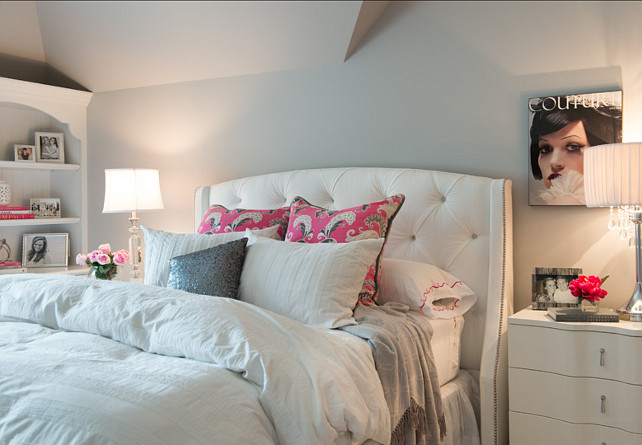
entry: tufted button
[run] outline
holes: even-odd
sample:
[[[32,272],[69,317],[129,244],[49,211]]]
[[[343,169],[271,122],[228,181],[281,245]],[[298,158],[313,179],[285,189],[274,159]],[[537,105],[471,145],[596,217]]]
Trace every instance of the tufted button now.
[[[415,235],[411,235],[410,239],[413,241],[417,240],[416,239],[416,236]]]
[[[479,236],[477,234],[472,234],[472,239],[475,239]]]
[[[441,202],[446,202],[446,197],[444,196],[441,197]]]

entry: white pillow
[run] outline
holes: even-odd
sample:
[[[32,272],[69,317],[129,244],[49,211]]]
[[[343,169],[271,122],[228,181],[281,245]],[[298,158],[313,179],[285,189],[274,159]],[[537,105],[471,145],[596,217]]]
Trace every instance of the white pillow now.
[[[384,238],[354,241],[349,243],[294,243],[280,242],[265,238],[257,238],[250,234],[249,241],[243,266],[238,293],[238,299],[313,326],[333,328],[356,324],[352,314],[365,276],[381,249]]]
[[[145,250],[144,263],[144,283],[163,287],[167,287],[169,276],[169,260],[174,257],[210,248],[219,245],[244,238],[250,233],[255,233],[258,237],[279,238],[277,232],[280,226],[276,226],[254,231],[248,229],[244,232],[233,232],[207,235],[203,234],[180,234],[151,229],[141,226],[144,233]],[[248,240],[248,244],[252,241]]]
[[[379,303],[396,302],[404,304],[411,308],[420,310],[429,317],[439,319],[452,318],[463,314],[474,305],[477,300],[477,295],[465,284],[460,280],[447,272],[433,265],[397,259],[384,258],[382,266],[381,293],[379,297]]]

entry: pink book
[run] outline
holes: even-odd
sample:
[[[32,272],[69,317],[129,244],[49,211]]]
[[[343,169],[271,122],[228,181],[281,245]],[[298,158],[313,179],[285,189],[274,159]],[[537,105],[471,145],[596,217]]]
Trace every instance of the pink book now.
[[[0,206],[0,211],[25,211],[30,209],[26,206]]]

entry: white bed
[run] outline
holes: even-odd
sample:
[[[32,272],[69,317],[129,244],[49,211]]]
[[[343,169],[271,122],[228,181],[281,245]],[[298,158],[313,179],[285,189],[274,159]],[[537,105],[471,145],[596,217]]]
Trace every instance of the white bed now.
[[[337,168],[279,173],[236,180],[197,189],[195,199],[195,229],[213,203],[232,208],[276,209],[288,205],[297,195],[325,208],[340,209],[376,201],[402,192],[406,200],[393,223],[385,251],[385,257],[433,264],[464,281],[478,296],[477,303],[462,318],[434,320],[395,305],[388,316],[372,306],[340,307],[340,329],[330,329],[312,321],[326,317],[325,308],[317,313],[299,299],[288,316],[262,305],[271,292],[281,304],[283,283],[265,270],[292,261],[297,271],[287,272],[306,285],[319,277],[319,264],[353,278],[337,288],[334,280],[318,281],[311,290],[330,288],[332,299],[343,292],[356,298],[365,274],[383,244],[373,239],[317,247],[271,240],[266,233],[201,235],[171,234],[146,229],[145,284],[102,281],[79,277],[26,274],[0,277],[0,443],[136,444],[197,443],[386,443],[392,439],[415,444],[415,431],[407,428],[404,413],[420,414],[431,427],[418,443],[438,443],[444,415],[448,432],[442,444],[503,444],[507,442],[506,319],[512,310],[511,205],[510,181],[423,170],[371,168]],[[167,287],[169,253],[178,246],[191,248],[186,265],[198,264],[191,277],[240,274],[239,300],[199,295]],[[247,253],[235,272],[225,263],[194,263],[206,250],[200,243],[214,243],[220,248]],[[375,325],[394,319],[385,348],[378,348],[379,337],[361,336],[374,318]],[[320,252],[333,260],[306,266],[297,251],[313,257]],[[392,363],[382,351],[390,345],[401,356],[420,357]],[[406,376],[407,386],[391,385],[390,376]],[[391,390],[405,405],[390,400]],[[432,361],[430,349],[440,356]]]
[[[302,196],[317,205],[330,209],[340,209],[376,201],[402,192],[407,199],[394,221],[383,256],[433,264],[461,279],[477,293],[479,299],[473,308],[465,314],[465,323],[461,341],[461,368],[473,374],[479,383],[480,401],[480,432],[482,445],[508,443],[507,320],[513,309],[512,238],[512,212],[511,181],[502,179],[494,179],[447,172],[391,168],[332,168],[312,170],[300,170],[245,178],[197,188],[195,195],[195,229],[211,204],[220,204],[228,208],[278,208],[289,204],[295,196]]]

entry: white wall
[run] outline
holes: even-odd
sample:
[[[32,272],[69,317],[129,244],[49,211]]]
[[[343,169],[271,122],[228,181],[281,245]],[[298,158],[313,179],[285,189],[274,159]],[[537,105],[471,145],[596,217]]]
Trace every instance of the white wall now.
[[[245,176],[296,169],[341,166],[389,166],[445,170],[514,180],[515,308],[520,309],[530,304],[532,267],[583,267],[588,274],[612,274],[605,287],[610,293],[604,306],[617,307],[629,298],[634,278],[634,253],[607,231],[608,210],[573,207],[529,207],[527,203],[528,157],[527,98],[542,95],[624,89],[624,140],[642,140],[642,126],[635,126],[642,118],[642,2],[491,2],[393,2],[357,52],[345,63],[325,67],[96,94],[89,107],[90,246],[109,240],[117,248],[127,247],[127,215],[101,215],[105,167],[147,167],[160,169],[165,210],[141,214],[143,224],[168,231],[187,232],[193,231],[193,191],[197,186]]]

